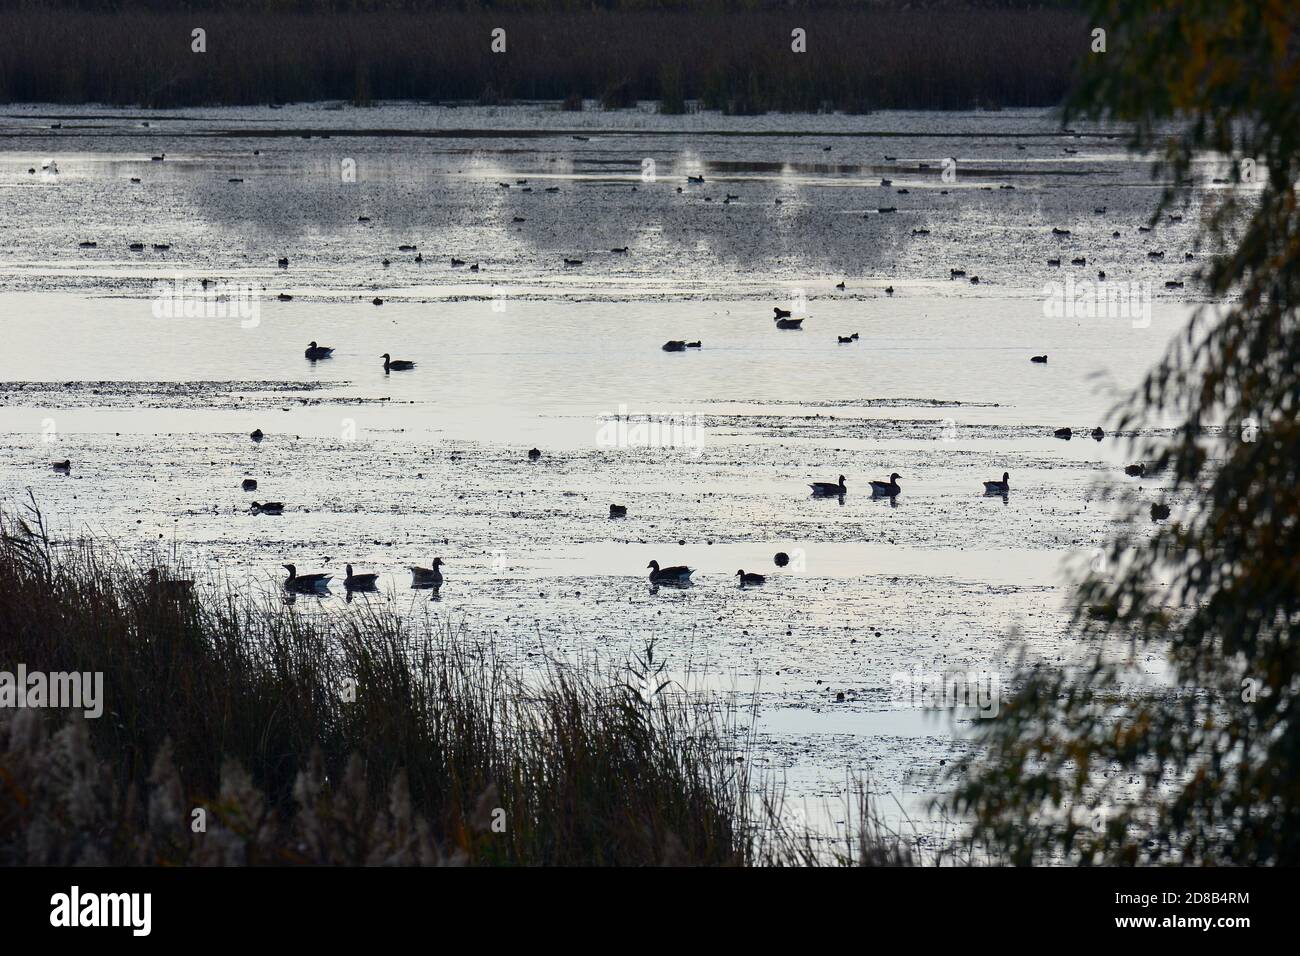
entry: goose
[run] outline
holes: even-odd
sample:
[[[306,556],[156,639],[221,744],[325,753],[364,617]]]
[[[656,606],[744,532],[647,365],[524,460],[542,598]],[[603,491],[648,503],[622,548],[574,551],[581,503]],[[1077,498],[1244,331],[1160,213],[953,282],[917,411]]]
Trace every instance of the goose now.
[[[859,338],[859,334],[858,332],[854,332],[850,337],[856,342]]]
[[[845,281],[841,281],[834,287],[838,290],[845,290],[846,286]]]
[[[150,568],[147,574],[149,580],[148,589],[160,596],[175,599],[186,597],[192,592],[194,585],[194,580],[163,578],[158,568]]]
[[[412,252],[417,251],[417,246],[413,244],[400,244],[398,250],[404,252]]]
[[[671,340],[662,345],[662,350],[668,352],[677,352],[684,351],[686,347],[686,344],[684,340]]]
[[[842,496],[847,492],[845,476],[840,475],[838,479],[838,483],[822,482],[814,482],[809,485],[814,496]]]
[[[958,278],[966,276],[966,271],[962,269],[950,269],[950,278]]]
[[[534,447],[528,451],[528,457],[530,461],[535,461],[539,460],[542,454],[538,448]]]
[[[1145,464],[1137,463],[1139,464],[1132,464],[1125,467],[1125,471],[1126,475],[1134,477],[1141,477],[1145,476]]]
[[[790,310],[784,310],[774,306],[774,317],[778,319],[791,317],[792,313]]]
[[[848,336],[839,335],[837,338],[839,344],[851,344],[854,340],[852,336]]]
[[[611,248],[610,252],[616,254],[625,254],[629,251],[627,245],[622,247]]]
[[[1082,266],[1086,265],[1086,257],[1076,257],[1071,260],[1072,265],[1078,266]]]
[[[1150,227],[1144,226],[1138,226],[1138,233],[1147,233],[1151,232]]]
[[[390,266],[391,262],[387,257],[382,260],[382,265],[386,268]]]
[[[1055,437],[1065,440],[1070,440],[1072,436],[1072,429],[1069,427],[1064,427],[1055,430],[1053,433]]]
[[[156,251],[167,251],[171,248],[170,244],[164,243],[153,243],[152,248]]]
[[[294,298],[291,294],[284,293],[280,293],[277,297],[279,301],[286,302],[290,301]]]
[[[151,156],[151,162],[163,162],[165,159],[165,151],[156,156]]]
[[[1052,234],[1058,236],[1068,236],[1071,234],[1069,230],[1058,228],[1060,227],[1054,227],[1052,230]]]
[[[878,207],[877,212],[881,214],[895,213],[897,211],[897,207],[891,207]]]
[[[275,516],[283,513],[284,505],[282,502],[274,502],[260,503],[254,500],[250,506],[250,512],[254,514],[266,514]]]
[[[354,574],[352,564],[346,564],[345,588],[349,590],[375,590],[378,575],[374,573],[360,574]]]
[[[927,236],[930,234],[930,230],[923,228],[917,228],[912,230],[912,236]]]
[[[1048,356],[1046,354],[1042,355],[1031,356],[1031,363],[1042,364],[1047,364],[1048,360]]]
[[[379,297],[375,297],[372,301],[372,305],[377,306],[381,306],[384,304],[384,300]]]
[[[981,278],[977,275],[973,275],[969,277],[970,284],[979,284]]]
[[[250,433],[250,439],[255,442],[260,442],[264,439],[264,434],[260,428],[259,428]]]
[[[735,572],[740,579],[740,586],[743,587],[747,585],[760,585],[764,584],[766,579],[764,575],[752,572],[748,573],[741,569]]]
[[[527,221],[526,217],[514,216],[512,220],[515,223],[521,223]]]
[[[986,494],[1006,494],[1009,490],[1009,473],[1004,472],[1001,481],[987,481],[983,482],[984,489]]]
[[[305,357],[312,361],[330,358],[334,349],[331,347],[318,346],[316,341],[312,340],[309,344],[305,352]]]
[[[1164,251],[1151,251],[1147,253],[1148,258],[1155,259],[1164,259]]]
[[[706,181],[702,175],[697,176],[688,175],[687,182],[693,184],[702,184]]]
[[[412,582],[412,587],[436,587],[442,584],[444,579],[440,569],[444,562],[440,557],[435,557],[430,568],[411,566]]]
[[[66,460],[59,462],[54,462],[52,465],[52,469],[56,472],[64,474],[70,474],[70,460]]]
[[[777,329],[800,330],[804,319],[783,318],[779,317],[775,319]]]
[[[583,264],[583,260],[577,259],[564,258],[563,262],[566,267],[578,266]]]
[[[297,574],[295,564],[285,564],[281,566],[288,571],[288,576],[284,583],[285,588],[300,590],[313,590],[326,588],[333,575],[322,573],[314,573],[301,575]]]
[[[697,349],[702,348],[702,343],[699,339],[695,341],[689,341],[685,344],[687,348],[693,348]]]
[[[884,291],[887,295],[892,296],[894,293],[894,289],[892,285],[886,287]],[[971,279],[973,282],[977,282],[978,278],[976,277]]]
[[[897,156],[893,156],[885,155],[884,157],[885,161],[892,162],[897,161]]]
[[[888,187],[892,185],[892,180],[886,178],[882,178],[880,183],[881,187]]]
[[[1111,238],[1115,239],[1119,239],[1121,235],[1119,231],[1113,231]]]
[[[381,356],[384,360],[384,369],[386,373],[390,371],[397,371],[410,370],[415,367],[415,362],[406,360],[392,360],[388,353],[385,353]]]
[[[889,482],[871,481],[871,485],[873,496],[879,496],[884,495],[892,498],[900,493],[901,489],[897,482],[900,475],[892,473]]]
[[[97,242],[93,241],[83,241],[79,243],[79,248],[97,248]]]
[[[1170,280],[1165,282],[1165,287],[1168,289],[1180,289],[1184,287],[1184,282],[1180,280]]]
[[[653,583],[690,583],[690,577],[695,571],[686,566],[674,566],[666,568],[661,568],[656,560],[651,560],[647,566],[651,571],[649,578]]]
[[[451,260],[451,267],[455,268],[466,265],[466,261],[453,256]]]
[[[478,272],[480,269],[480,264],[476,262],[469,267],[469,271],[474,272]]]
[[[609,516],[611,519],[618,518],[623,518],[627,516],[627,507],[623,505],[611,504],[609,508]]]
[[[128,247],[130,251],[143,251],[144,247],[144,243],[140,242],[131,242]]]
[[[1106,277],[1106,272],[1103,270],[1099,270],[1097,274],[1099,281],[1105,281]]]
[[[241,489],[246,492],[257,491],[258,483],[256,479],[248,478],[244,478],[241,484]]]
[[[1090,433],[1090,437],[1097,441],[1101,441],[1106,436],[1102,428],[1098,426],[1093,429]]]
[[[371,221],[370,217],[362,215],[363,216],[358,216],[357,222],[362,223]]]
[[[1051,258],[1047,260],[1047,265],[1053,267],[1059,267],[1061,264],[1061,258]]]

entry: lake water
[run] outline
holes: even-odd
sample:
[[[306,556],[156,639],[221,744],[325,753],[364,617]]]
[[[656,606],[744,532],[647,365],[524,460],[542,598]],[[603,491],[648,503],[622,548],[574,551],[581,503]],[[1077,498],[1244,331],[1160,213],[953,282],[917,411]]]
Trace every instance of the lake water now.
[[[381,600],[403,609],[432,598],[410,588],[406,566],[446,560],[438,611],[518,654],[622,661],[651,639],[682,681],[754,702],[755,757],[801,801],[835,800],[850,773],[869,778],[894,823],[905,807],[923,834],[930,773],[964,753],[965,725],[914,708],[894,675],[961,669],[1009,680],[1007,639],[1014,633],[1049,660],[1079,652],[1065,637],[1070,579],[1120,525],[1108,488],[1154,498],[1158,485],[1125,477],[1125,438],[1087,436],[1132,389],[1197,303],[1195,221],[1220,172],[1207,160],[1196,205],[1143,233],[1160,191],[1144,162],[1104,129],[1062,133],[1049,112],[736,117],[560,110],[545,104],[492,108],[396,104],[367,109],[322,106],[153,112],[13,106],[0,122],[0,501],[15,502],[30,490],[63,534],[92,529],[144,554],[175,545],[190,564],[218,568],[239,587],[275,591],[282,562],[341,576],[344,562],[382,574]],[[1139,312],[1063,315],[1049,307],[1105,288],[1140,289]],[[649,588],[649,560],[697,567],[693,588]],[[810,498],[807,482],[848,478],[844,500]],[[867,481],[901,474],[898,499],[871,499]],[[346,614],[343,589],[298,605]],[[774,327],[774,305],[807,316],[799,332]],[[1013,488],[1005,500],[980,493],[1006,470]],[[281,517],[250,514],[252,499],[285,502]],[[738,589],[738,567],[768,575],[764,587]],[[383,353],[418,363],[413,371],[384,373]],[[204,277],[229,308],[186,291]],[[309,340],[336,349],[327,362],[303,358]],[[700,340],[699,350],[663,352],[668,339]],[[55,475],[49,463],[67,457],[72,475]]]

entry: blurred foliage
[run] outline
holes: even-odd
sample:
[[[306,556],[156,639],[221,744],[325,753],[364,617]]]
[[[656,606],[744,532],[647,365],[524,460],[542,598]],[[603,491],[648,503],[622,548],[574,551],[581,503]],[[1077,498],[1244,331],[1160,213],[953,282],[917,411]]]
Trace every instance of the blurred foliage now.
[[[1300,7],[1292,0],[1108,0],[1096,4],[1089,23],[1107,30],[1107,51],[1087,56],[1064,118],[1121,122],[1131,133],[1131,148],[1156,155],[1153,173],[1167,184],[1153,223],[1183,205],[1200,213],[1199,243],[1210,259],[1201,276],[1207,299],[1127,404],[1116,410],[1116,427],[1129,431],[1136,459],[1163,478],[1172,520],[1153,525],[1149,505],[1131,498],[1128,530],[1110,543],[1106,562],[1079,585],[1075,623],[1085,665],[1074,672],[1026,665],[1018,694],[981,733],[989,756],[967,779],[957,779],[949,808],[972,817],[974,841],[1010,862],[1300,864],[1300,649],[1295,640],[1300,597],[1300,332],[1296,324],[1300,291],[1300,33]],[[1137,664],[1167,658],[1173,691],[1140,687]],[[1120,641],[1128,662],[1108,665],[1095,649]]]

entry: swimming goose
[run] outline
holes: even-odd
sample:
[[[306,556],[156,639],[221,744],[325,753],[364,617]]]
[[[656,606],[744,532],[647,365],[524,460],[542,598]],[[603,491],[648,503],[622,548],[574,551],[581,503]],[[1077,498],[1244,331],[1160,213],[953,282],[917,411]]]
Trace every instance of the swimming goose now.
[[[280,293],[277,297],[279,301],[287,302],[293,300],[293,295],[285,293]]]
[[[256,514],[281,515],[285,506],[282,502],[274,502],[260,503],[254,500],[250,506],[250,512]]]
[[[165,151],[156,156],[151,156],[151,162],[161,162],[165,160]]]
[[[987,481],[983,482],[984,489],[986,494],[1006,494],[1009,490],[1009,473],[1004,472],[1001,481]]]
[[[412,252],[417,251],[417,246],[413,244],[402,244],[398,246],[399,251],[408,252]]]
[[[346,564],[345,588],[349,590],[375,590],[378,575],[374,573],[360,574],[354,574],[352,564]]]
[[[334,349],[331,347],[326,347],[318,346],[316,341],[312,340],[309,344],[305,352],[305,357],[312,361],[330,358]]]
[[[251,478],[246,478],[242,481],[241,488],[242,490],[248,492],[257,490],[258,484],[256,480]]]
[[[686,566],[674,566],[666,568],[661,568],[656,560],[652,560],[647,566],[651,571],[649,578],[652,583],[690,583],[690,577],[695,571]]]
[[[435,587],[441,585],[444,579],[440,569],[444,561],[439,557],[435,557],[430,568],[411,566],[412,582],[412,587]]]
[[[677,352],[684,351],[686,347],[686,344],[684,340],[671,340],[662,345],[662,350],[668,352]]]
[[[541,453],[538,448],[534,447],[528,451],[528,457],[530,461],[536,461],[540,459]]]
[[[846,290],[846,284],[843,280],[837,284],[835,288],[839,290]]]
[[[260,428],[259,428],[250,433],[249,438],[255,442],[260,442],[264,439],[264,434]]]
[[[1047,265],[1054,267],[1059,267],[1061,264],[1061,258],[1049,258],[1047,261]]]
[[[784,310],[774,306],[774,315],[777,319],[790,317],[793,313],[788,310]]]
[[[686,347],[698,349],[702,347],[702,343],[699,339],[695,341],[690,341],[686,342]]]
[[[743,587],[747,585],[760,585],[764,584],[766,579],[764,575],[756,573],[748,573],[741,569],[735,572],[740,579],[740,586]]]
[[[891,497],[897,496],[901,491],[901,489],[897,482],[900,475],[892,473],[889,482],[871,481],[871,485],[873,496],[879,496],[883,495]]]
[[[623,518],[627,516],[627,507],[622,505],[615,504],[611,504],[609,510],[609,516],[611,519],[618,518]]]
[[[54,462],[52,465],[53,471],[64,474],[70,474],[70,460],[66,460],[59,462]]]
[[[851,344],[855,339],[851,336],[845,336],[841,335],[837,337],[839,344]]]
[[[1055,437],[1066,440],[1070,440],[1072,437],[1072,429],[1069,427],[1064,427],[1055,430],[1053,433]]]
[[[622,247],[611,248],[611,253],[620,254],[625,254],[629,251],[627,245]]]
[[[565,266],[577,266],[583,264],[583,260],[579,259],[574,259],[566,258],[563,260]]]
[[[702,184],[706,181],[702,175],[698,176],[688,175],[687,179],[688,183],[695,184]]]
[[[379,297],[375,297],[372,301],[372,305],[378,306],[382,306],[384,304],[384,300]]]
[[[288,571],[288,576],[284,583],[284,587],[296,590],[304,590],[308,591],[326,588],[333,575],[322,573],[314,573],[301,575],[297,574],[295,564],[285,564],[281,566]]]
[[[1060,227],[1055,227],[1051,230],[1053,235],[1062,236],[1068,236],[1071,234],[1069,230],[1058,228]]]
[[[1134,477],[1144,477],[1146,469],[1144,464],[1139,463],[1137,464],[1132,464],[1125,467],[1125,471],[1126,475]]]
[[[1093,429],[1090,433],[1090,435],[1094,440],[1099,441],[1104,440],[1105,434],[1102,428],[1098,426]]]
[[[1032,356],[1030,361],[1033,363],[1042,364],[1046,364],[1048,361],[1048,357],[1045,353],[1044,355]]]
[[[384,360],[384,369],[386,373],[390,371],[397,371],[410,370],[415,367],[415,362],[406,360],[392,360],[388,353],[385,353],[381,356]]]
[[[789,318],[777,317],[775,320],[777,329],[801,330],[801,326],[804,318],[795,319]]]
[[[466,261],[453,256],[451,260],[451,267],[455,268],[466,265]]]
[[[144,247],[144,243],[140,242],[131,242],[128,247],[130,251],[143,251]]]
[[[840,475],[838,479],[838,483],[820,482],[814,482],[809,485],[814,495],[821,496],[827,496],[832,495],[841,496],[846,493],[846,485],[845,476]]]

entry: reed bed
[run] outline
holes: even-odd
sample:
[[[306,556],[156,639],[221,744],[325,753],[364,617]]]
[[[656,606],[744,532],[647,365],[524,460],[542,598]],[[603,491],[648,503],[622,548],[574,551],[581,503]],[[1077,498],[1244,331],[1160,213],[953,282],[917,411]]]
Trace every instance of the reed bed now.
[[[846,845],[831,847],[788,825],[779,789],[752,779],[744,727],[661,683],[652,652],[615,667],[553,665],[524,671],[489,645],[447,625],[360,602],[339,615],[308,611],[274,597],[246,597],[216,583],[178,596],[152,582],[147,571],[104,542],[85,537],[55,542],[34,504],[0,518],[0,671],[103,672],[105,703],[98,719],[54,710],[0,708],[0,864],[784,865],[912,862],[904,844],[875,825],[861,793]]]
[[[576,9],[563,5],[526,4],[486,9],[328,9],[316,4],[209,9],[204,4],[182,12],[127,4],[110,13],[93,4],[0,5],[0,101],[109,104],[154,107],[343,100],[362,105],[381,100],[508,102],[515,100],[592,100],[611,110],[643,100],[662,100],[666,112],[683,112],[689,104],[741,114],[784,111],[1053,106],[1062,100],[1076,62],[1088,50],[1088,24],[1075,9],[948,2],[917,5],[886,3],[736,10],[725,7]],[[807,53],[791,52],[791,31],[797,27],[807,31]],[[490,51],[492,30],[506,29],[506,53]],[[191,52],[191,30],[206,30],[206,53]]]

